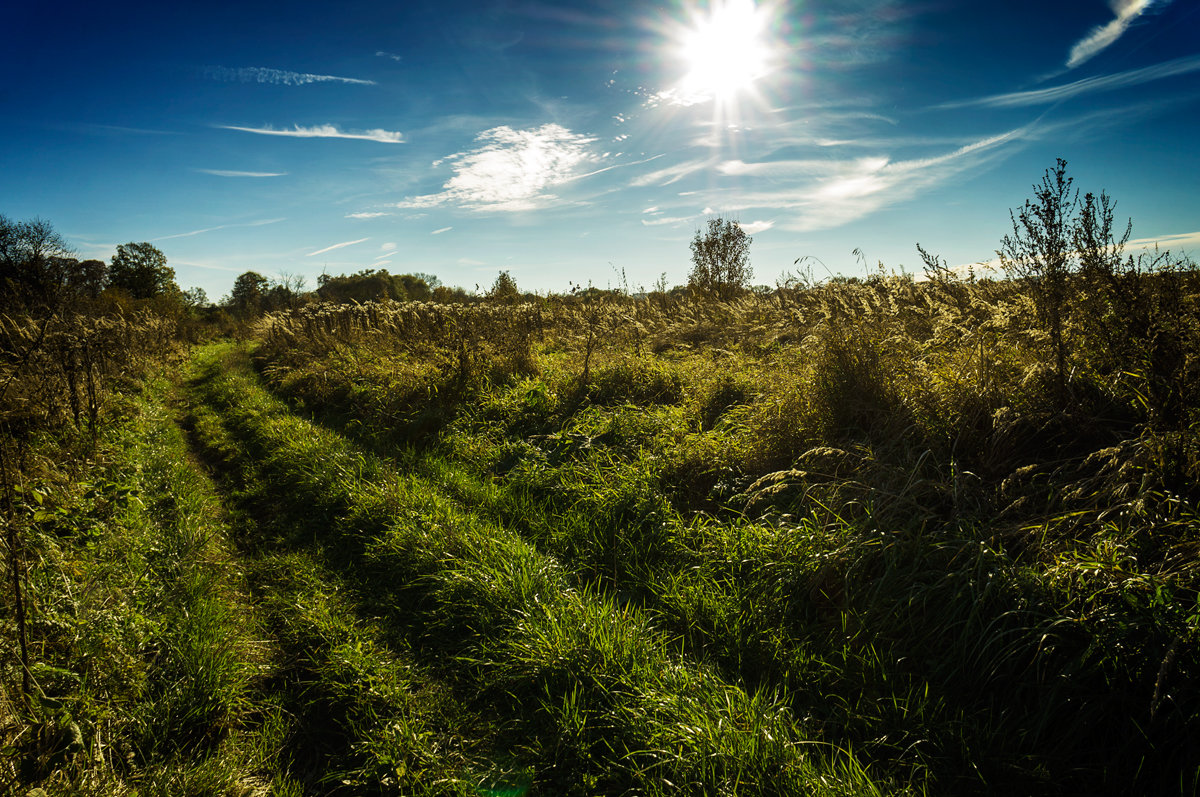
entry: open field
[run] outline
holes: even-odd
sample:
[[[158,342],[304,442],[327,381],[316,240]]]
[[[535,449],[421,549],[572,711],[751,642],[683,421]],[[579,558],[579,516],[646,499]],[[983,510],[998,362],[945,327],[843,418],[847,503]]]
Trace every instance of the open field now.
[[[170,374],[98,373],[93,404],[61,402],[11,437],[7,518],[24,590],[5,589],[4,786],[65,794],[729,794],[1194,793],[1200,786],[1200,651],[1196,303],[1193,269],[1145,277],[1145,305],[1115,303],[1071,314],[1058,350],[1038,323],[1033,302],[1015,283],[880,276],[717,299],[601,292],[525,302],[320,304],[263,316],[244,339],[162,353]],[[16,369],[28,410],[56,370]],[[16,625],[23,624],[33,683],[24,691]]]

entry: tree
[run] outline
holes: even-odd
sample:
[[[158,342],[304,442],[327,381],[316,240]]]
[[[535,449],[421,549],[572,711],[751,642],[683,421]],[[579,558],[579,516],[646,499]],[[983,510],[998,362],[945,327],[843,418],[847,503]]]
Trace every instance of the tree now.
[[[688,286],[696,291],[727,300],[748,287],[753,274],[749,261],[749,247],[752,240],[737,222],[716,217],[708,220],[707,232],[697,231],[691,243],[693,268],[688,279]]]
[[[1066,161],[1059,158],[1054,169],[1047,169],[1039,185],[1034,185],[1034,198],[1026,201],[1020,210],[1010,214],[1013,232],[1002,239],[1001,249],[996,251],[1002,266],[1009,277],[1021,281],[1030,293],[1038,320],[1048,335],[1055,362],[1055,374],[1060,400],[1065,400],[1068,353],[1065,331],[1069,299],[1068,288],[1069,276],[1075,253],[1075,215],[1078,202],[1078,192],[1072,189],[1073,179],[1066,176]]]
[[[29,307],[38,306],[53,311],[61,302],[64,287],[77,261],[70,257],[73,252],[67,243],[48,221],[38,218],[24,222],[13,222],[0,214],[0,294],[7,304]]]
[[[513,302],[519,299],[520,295],[520,291],[516,282],[508,271],[503,271],[498,274],[496,279],[488,293],[489,298],[504,302]]]
[[[411,283],[418,292],[418,297],[410,296],[407,285],[413,278],[409,275],[392,275],[385,269],[376,270],[366,269],[354,274],[333,276],[326,274],[319,275],[317,293],[323,300],[340,303],[378,301],[403,301],[413,298],[417,298],[428,293],[427,285],[419,280]]]
[[[407,298],[412,301],[429,301],[432,297],[433,286],[426,277],[430,275],[412,274],[407,274],[394,277],[401,285]],[[437,278],[431,278],[436,282]]]
[[[247,271],[237,277],[232,288],[227,304],[235,315],[244,318],[256,315],[262,310],[264,296],[268,289],[269,283],[266,277],[254,271]]]
[[[179,291],[174,281],[175,275],[174,270],[168,266],[166,256],[154,246],[147,242],[137,243],[118,245],[109,271],[110,285],[127,293],[135,299],[148,299]]]
[[[186,309],[191,310],[198,310],[209,305],[208,298],[206,292],[203,288],[197,286],[187,289],[181,293],[181,299]]]
[[[108,265],[100,260],[92,259],[77,262],[67,280],[68,287],[77,297],[98,298],[108,283]]]

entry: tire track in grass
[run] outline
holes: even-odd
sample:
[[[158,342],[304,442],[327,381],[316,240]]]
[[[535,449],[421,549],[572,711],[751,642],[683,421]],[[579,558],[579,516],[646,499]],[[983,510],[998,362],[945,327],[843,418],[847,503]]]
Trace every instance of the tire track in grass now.
[[[489,776],[502,781],[508,773],[489,766],[479,748],[488,740],[486,731],[467,737],[460,728],[478,724],[437,679],[415,665],[395,636],[383,632],[346,576],[352,576],[321,538],[327,519],[298,518],[262,479],[260,464],[230,432],[225,419],[209,405],[194,400],[184,421],[195,452],[221,479],[238,528],[237,536],[255,598],[278,652],[270,685],[275,709],[268,721],[281,744],[274,763],[280,773],[301,786],[304,794],[476,794],[475,786]],[[202,373],[188,383],[193,400],[205,381],[218,377],[222,357],[203,359]]]
[[[309,520],[305,532],[325,545],[324,561],[359,581],[358,592],[392,634],[413,640],[413,651],[470,702],[508,742],[507,752],[530,772],[532,788],[539,793],[747,793],[872,794],[894,789],[876,781],[847,755],[812,742],[777,694],[749,693],[681,654],[677,641],[659,631],[644,613],[588,589],[573,588],[562,567],[516,534],[488,522],[422,480],[401,475],[332,432],[299,419],[263,387],[240,351],[208,349],[199,356],[201,378],[192,385],[195,399],[212,410],[240,453],[232,458],[262,479],[258,490],[275,494],[281,521]]]
[[[455,501],[464,509],[518,535],[567,566],[571,583],[601,592],[619,603],[632,602],[682,640],[682,649],[691,657],[711,664],[723,677],[752,689],[786,689],[795,711],[814,718],[832,739],[844,740],[912,781],[935,781],[968,789],[981,788],[980,769],[994,764],[980,752],[1011,748],[1020,719],[1013,711],[995,719],[981,719],[972,698],[1007,677],[1006,691],[1024,666],[1022,656],[1035,647],[1047,619],[1036,610],[1019,611],[1018,573],[976,540],[905,533],[885,536],[837,519],[810,517],[782,526],[694,518],[690,523],[659,507],[651,528],[635,514],[628,524],[613,518],[623,500],[599,498],[624,490],[620,473],[600,469],[590,475],[602,478],[593,496],[583,473],[570,473],[579,483],[565,491],[577,501],[555,493],[538,496],[528,483],[495,484],[431,450],[396,448],[351,418],[331,412],[317,415],[314,423],[343,435]],[[985,780],[1009,779],[1033,787],[1046,781],[1038,757],[1049,742],[1045,735],[1017,744],[1004,764],[995,764]],[[920,641],[902,653],[889,653],[890,638],[876,629],[899,622],[914,623],[909,633]],[[935,625],[910,616],[904,606],[915,601],[943,603]],[[941,642],[947,629],[983,627],[1018,641],[998,646],[991,633],[955,634],[951,652]],[[940,688],[953,676],[966,683],[959,703]],[[956,600],[963,581],[983,585],[970,600]],[[864,573],[863,585],[850,585],[853,573]],[[1039,699],[1025,691],[1025,703],[1036,708]]]

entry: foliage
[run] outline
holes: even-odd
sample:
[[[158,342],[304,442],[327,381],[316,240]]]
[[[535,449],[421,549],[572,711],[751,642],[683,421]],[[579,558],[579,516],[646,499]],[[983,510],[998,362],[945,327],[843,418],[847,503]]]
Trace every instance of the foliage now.
[[[749,263],[749,246],[752,240],[736,221],[719,218],[709,219],[706,232],[697,231],[691,245],[693,268],[688,277],[688,286],[694,290],[728,300],[749,287],[753,273]]]
[[[166,256],[149,242],[118,245],[109,270],[110,285],[136,299],[151,299],[177,292],[174,270],[168,266]]]
[[[385,269],[366,269],[351,275],[331,276],[323,273],[318,279],[317,295],[324,300],[337,303],[342,303],[393,300],[391,301],[425,300],[431,297],[431,289],[428,283],[417,275],[392,275]]]
[[[496,301],[507,302],[517,301],[520,296],[520,291],[517,286],[516,282],[508,271],[501,271],[497,276],[487,295],[491,299]]]
[[[263,298],[270,284],[267,278],[255,271],[246,271],[235,279],[233,287],[226,303],[233,312],[241,317],[256,316],[262,309]]]
[[[72,249],[48,221],[38,218],[23,222],[13,222],[0,214],[0,300],[12,311],[19,308],[38,313],[53,312],[66,303],[97,297],[104,286],[106,277],[104,263],[92,260],[78,261],[71,257]]]

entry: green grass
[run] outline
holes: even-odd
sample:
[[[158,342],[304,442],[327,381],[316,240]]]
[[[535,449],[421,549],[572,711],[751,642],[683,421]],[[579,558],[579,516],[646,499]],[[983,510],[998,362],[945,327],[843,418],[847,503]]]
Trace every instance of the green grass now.
[[[1042,793],[1160,788],[1187,791],[1198,770],[1185,751],[1197,732],[1188,685],[1196,679],[1196,530],[1190,497],[1162,498],[1148,437],[1133,437],[1121,396],[1091,373],[1074,377],[1079,405],[1064,414],[1040,368],[1038,348],[998,293],[977,293],[982,328],[973,330],[943,306],[916,313],[902,303],[921,301],[920,289],[897,282],[831,288],[796,344],[764,345],[761,331],[723,349],[701,348],[677,330],[684,345],[629,352],[619,340],[592,352],[590,384],[581,388],[577,344],[551,339],[537,354],[532,375],[462,385],[434,438],[391,434],[375,408],[386,403],[387,346],[374,351],[375,370],[355,374],[359,394],[372,398],[351,408],[328,393],[316,401],[287,373],[320,373],[322,361],[289,354],[290,368],[266,367],[267,379],[283,396],[452,497],[464,511],[516,534],[560,563],[563,584],[645,618],[684,657],[753,695],[764,689],[804,723],[806,736],[908,783],[937,790]],[[693,322],[710,348],[723,336],[703,315]],[[744,308],[728,310],[731,325],[752,316]]]
[[[255,620],[228,544],[220,502],[211,483],[190,463],[184,437],[170,415],[166,380],[156,379],[129,403],[127,416],[106,428],[93,458],[65,471],[42,470],[41,485],[27,492],[41,498],[36,512],[20,514],[28,541],[31,631],[36,689],[32,708],[12,746],[18,783],[42,785],[49,793],[121,793],[131,787],[150,793],[196,794],[222,792],[254,777],[255,763],[245,755],[255,692]]]
[[[362,610],[378,616],[393,649],[405,649],[477,711],[495,760],[513,762],[514,771],[529,772],[533,789],[546,793],[618,792],[633,789],[648,793],[788,793],[808,789],[826,793],[863,793],[883,789],[844,752],[809,739],[778,693],[746,690],[681,652],[678,639],[655,628],[653,617],[602,592],[575,587],[558,562],[500,524],[487,520],[442,492],[436,481],[411,473],[401,474],[336,434],[299,419],[281,402],[269,396],[234,352],[220,365],[214,356],[194,386],[198,398],[220,416],[225,429],[253,465],[248,466],[247,495],[271,504],[280,526],[302,521],[313,549],[322,549],[324,564],[345,583],[353,582]],[[287,542],[301,551],[310,547],[297,532]],[[285,504],[271,496],[289,495]]]
[[[1196,409],[1176,395],[1189,378],[1152,362],[1119,371],[1121,353],[1095,351],[1079,318],[1070,378],[1060,383],[1014,285],[925,285],[883,276],[725,303],[619,300],[460,308],[421,305],[314,308],[264,323],[259,344],[198,347],[174,389],[159,379],[131,398],[114,397],[94,455],[73,464],[50,439],[23,462],[17,516],[26,545],[37,700],[26,714],[16,702],[13,634],[6,633],[4,749],[15,762],[3,786],[101,794],[576,794],[1193,793],[1200,782],[1200,647],[1197,493]],[[1171,335],[1191,335],[1180,303]]]

